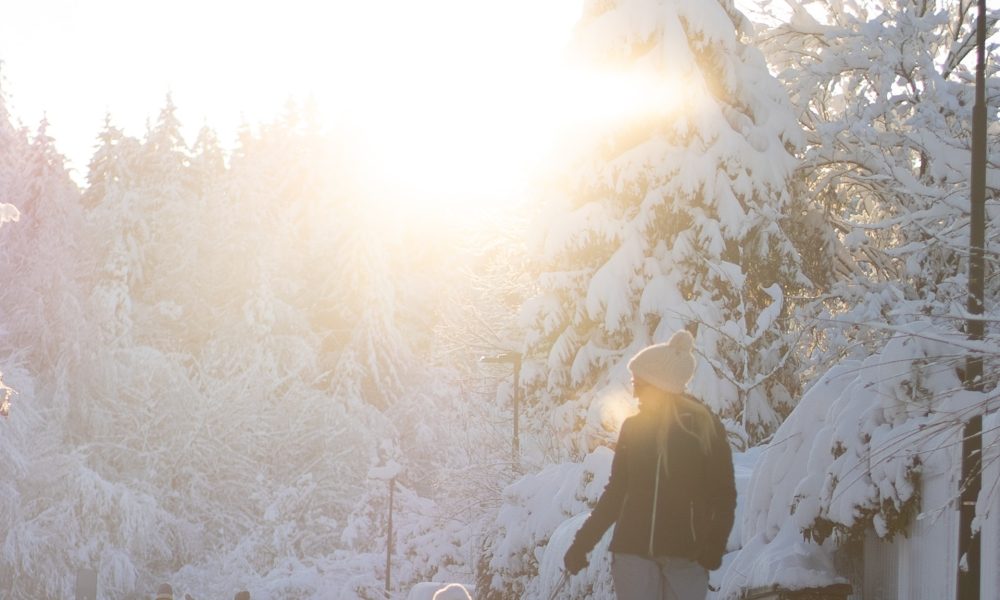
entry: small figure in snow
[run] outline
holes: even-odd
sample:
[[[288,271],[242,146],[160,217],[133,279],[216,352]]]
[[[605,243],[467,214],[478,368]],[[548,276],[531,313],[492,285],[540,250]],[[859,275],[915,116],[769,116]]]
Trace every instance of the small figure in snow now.
[[[233,600],[252,600],[249,591],[243,590],[236,593]]]
[[[451,583],[437,591],[433,596],[432,600],[472,600],[471,596],[463,585],[456,583]]]
[[[172,587],[169,583],[163,583],[158,586],[156,593],[155,600],[174,600],[174,597]]]
[[[609,481],[594,509],[576,535],[564,558],[565,569],[573,575],[588,565],[587,555],[611,525],[616,524],[611,541],[613,583],[618,600],[681,600],[704,599],[708,590],[708,571],[719,568],[734,518],[736,495],[732,458],[725,429],[715,413],[685,391],[696,367],[691,334],[683,330],[674,334],[667,343],[645,347],[628,364],[640,412],[624,421],[615,452]]]

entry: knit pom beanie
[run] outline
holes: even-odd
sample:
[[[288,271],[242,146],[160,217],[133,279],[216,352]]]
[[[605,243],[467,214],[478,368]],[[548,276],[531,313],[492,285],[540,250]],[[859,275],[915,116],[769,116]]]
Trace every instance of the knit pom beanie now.
[[[679,394],[684,392],[687,384],[693,376],[696,364],[693,352],[694,339],[687,330],[679,330],[667,342],[649,346],[641,350],[629,361],[628,366],[633,378],[650,384],[666,392]]]

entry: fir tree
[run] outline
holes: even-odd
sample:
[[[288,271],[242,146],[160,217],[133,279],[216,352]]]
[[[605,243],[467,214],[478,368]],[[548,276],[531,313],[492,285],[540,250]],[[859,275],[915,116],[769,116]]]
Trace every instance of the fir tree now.
[[[679,106],[630,115],[611,124],[575,156],[560,185],[558,205],[543,241],[539,288],[544,291],[526,304],[527,348],[534,363],[526,368],[529,396],[554,406],[580,397],[585,405],[601,399],[628,379],[623,364],[642,346],[663,341],[682,327],[694,331],[702,360],[691,390],[724,415],[739,420],[747,434],[758,440],[776,427],[798,394],[793,341],[787,324],[788,296],[811,285],[801,270],[794,245],[786,232],[792,221],[789,181],[796,162],[793,152],[802,139],[786,94],[769,72],[761,54],[746,44],[749,24],[729,1],[657,3],[651,0],[588,2],[576,31],[574,47],[593,68],[610,69],[649,81],[651,87],[676,86],[683,98]],[[581,424],[571,419],[562,425],[576,429]]]

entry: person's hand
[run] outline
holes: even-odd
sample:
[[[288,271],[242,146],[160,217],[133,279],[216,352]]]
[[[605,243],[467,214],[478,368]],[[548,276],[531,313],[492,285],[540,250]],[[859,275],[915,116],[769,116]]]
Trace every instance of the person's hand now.
[[[589,563],[586,552],[581,547],[574,543],[570,547],[567,551],[564,557],[564,564],[566,569],[569,573],[574,575],[586,567]]]

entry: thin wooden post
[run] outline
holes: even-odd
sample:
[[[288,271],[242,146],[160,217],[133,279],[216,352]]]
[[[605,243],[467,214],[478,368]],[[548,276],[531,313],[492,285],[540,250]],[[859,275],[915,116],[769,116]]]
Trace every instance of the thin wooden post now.
[[[395,477],[389,478],[388,508],[387,539],[386,564],[385,595],[387,600],[390,598],[391,576],[391,558],[393,550],[393,501]]]
[[[972,128],[972,156],[970,178],[970,234],[969,287],[967,332],[970,340],[983,340],[985,331],[983,319],[985,276],[985,183],[987,155],[986,130],[985,74],[986,0],[978,0],[976,81]],[[961,600],[971,600],[980,598],[981,572],[980,558],[981,550],[979,533],[972,530],[977,500],[981,489],[982,455],[982,415],[975,415],[964,425],[963,436],[959,526],[959,563],[957,577],[957,597]],[[973,353],[967,357],[965,388],[974,391],[982,391],[983,361],[981,354]]]

